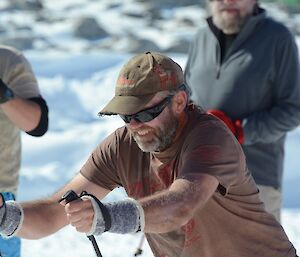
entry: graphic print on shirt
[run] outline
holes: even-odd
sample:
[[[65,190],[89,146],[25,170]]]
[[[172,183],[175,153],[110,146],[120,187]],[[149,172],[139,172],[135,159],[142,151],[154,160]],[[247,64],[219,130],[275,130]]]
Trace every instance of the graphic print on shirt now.
[[[171,161],[171,162],[161,168],[156,169],[155,171],[152,167],[149,173],[151,173],[144,176],[144,177],[142,181],[138,181],[129,185],[128,186],[127,191],[128,189],[128,195],[136,199],[147,196],[166,189],[171,185],[174,179],[173,176],[173,167],[174,161]]]
[[[198,243],[201,238],[200,233],[195,229],[196,225],[196,223],[195,219],[191,219],[188,223],[181,227],[181,229],[184,233],[185,235],[185,239],[184,248],[188,248],[192,246],[193,244]]]

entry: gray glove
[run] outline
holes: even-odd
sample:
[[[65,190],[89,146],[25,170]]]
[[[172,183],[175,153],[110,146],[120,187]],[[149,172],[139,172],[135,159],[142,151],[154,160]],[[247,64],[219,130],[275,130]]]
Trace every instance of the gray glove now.
[[[0,104],[2,104],[14,98],[14,94],[12,90],[3,82],[1,78],[0,79]]]
[[[0,195],[2,197],[3,203],[3,204],[0,208],[0,235],[5,238],[9,238],[14,236],[17,233],[21,226],[23,222],[24,216],[22,207],[16,202],[14,201],[9,201],[5,202],[1,193]]]
[[[102,203],[92,195],[84,196],[90,198],[94,209],[94,218],[91,230],[86,235],[99,235],[106,231],[123,234],[129,233],[133,233],[144,230],[144,223],[145,225],[144,217],[144,213],[143,209],[140,204],[136,200],[129,198],[125,200],[111,203]]]

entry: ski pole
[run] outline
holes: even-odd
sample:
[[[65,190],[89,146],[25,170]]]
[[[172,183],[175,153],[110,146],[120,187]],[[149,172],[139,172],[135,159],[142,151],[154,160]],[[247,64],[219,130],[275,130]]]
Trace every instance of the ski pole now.
[[[144,234],[143,234],[140,240],[140,242],[138,248],[137,247],[135,254],[134,252],[134,256],[138,256],[142,254],[143,250],[142,251],[142,247],[144,240],[145,237]]]
[[[64,200],[68,203],[72,201],[80,198],[73,190],[69,190],[63,195],[60,201],[60,202]],[[97,257],[102,257],[102,255],[96,241],[94,236],[92,235],[86,237],[88,237],[88,238],[91,242],[93,246]]]

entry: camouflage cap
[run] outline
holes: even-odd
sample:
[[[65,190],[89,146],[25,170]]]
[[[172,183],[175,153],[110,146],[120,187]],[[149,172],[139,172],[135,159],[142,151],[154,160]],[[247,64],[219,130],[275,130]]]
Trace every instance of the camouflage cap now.
[[[162,54],[154,52],[148,52],[134,56],[122,67],[117,80],[115,90],[115,96],[110,101],[99,113],[99,115],[110,115],[117,114],[130,115],[138,112],[144,109],[145,105],[152,99],[157,92],[176,89],[184,83],[183,72],[180,66],[170,58]]]

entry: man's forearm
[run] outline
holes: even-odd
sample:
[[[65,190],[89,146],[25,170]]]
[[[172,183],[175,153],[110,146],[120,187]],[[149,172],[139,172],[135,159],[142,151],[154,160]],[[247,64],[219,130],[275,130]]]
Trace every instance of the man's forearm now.
[[[23,238],[32,239],[36,239],[41,238],[54,233],[64,226],[68,224],[64,210],[63,206],[60,205],[57,201],[49,200],[45,200],[41,201],[31,202],[21,204],[23,208],[24,214],[24,220],[22,226],[17,235]]]
[[[15,98],[7,102],[0,105],[6,115],[11,121],[13,123],[22,130],[27,132],[32,130],[36,128],[39,123],[41,115],[41,110],[40,106],[36,103],[29,100],[24,99],[16,97]]]
[[[145,218],[145,232],[152,233],[165,233],[178,228],[186,224],[193,216],[196,210],[204,206],[205,204],[215,191],[218,185],[217,179],[211,176],[204,175],[197,181],[191,182],[184,179],[179,179],[174,182],[170,188],[160,193],[141,199],[140,202],[144,210]]]

